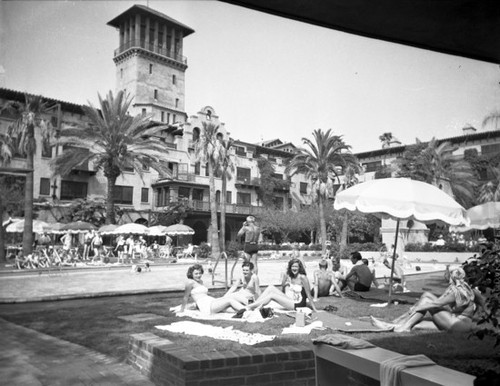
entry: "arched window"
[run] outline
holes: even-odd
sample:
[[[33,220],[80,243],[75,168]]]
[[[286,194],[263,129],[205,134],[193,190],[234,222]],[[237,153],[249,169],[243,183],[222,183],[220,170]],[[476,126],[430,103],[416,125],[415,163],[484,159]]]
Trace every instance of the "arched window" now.
[[[220,190],[217,190],[216,193],[216,202],[219,204],[221,201],[221,194]]]
[[[206,114],[206,118],[207,120],[211,120],[212,113],[211,110],[207,110]]]
[[[193,135],[192,133],[193,138],[193,142],[197,142],[199,140],[200,136],[200,129],[196,127],[193,130]]]

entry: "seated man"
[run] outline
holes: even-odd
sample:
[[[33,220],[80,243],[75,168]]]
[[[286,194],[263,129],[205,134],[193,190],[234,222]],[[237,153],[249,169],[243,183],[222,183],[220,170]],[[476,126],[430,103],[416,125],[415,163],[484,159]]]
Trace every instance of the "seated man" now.
[[[362,260],[365,265],[369,268],[372,274],[372,284],[375,288],[379,288],[379,284],[377,279],[376,277],[376,273],[375,268],[373,264],[370,264],[369,260],[365,258],[362,259]],[[373,257],[372,260],[373,262]]]
[[[338,278],[335,273],[335,272],[327,270],[328,262],[323,258],[319,263],[319,269],[314,271],[313,275],[314,277],[312,293],[314,297],[314,301],[317,301],[319,296],[330,296],[336,294],[341,297],[342,297],[341,291],[338,282]]]
[[[373,275],[368,266],[363,263],[361,254],[358,252],[353,252],[351,255],[351,261],[353,265],[350,272],[345,276],[345,279],[341,279],[341,287],[342,291],[347,285],[352,291],[362,291],[364,292],[369,291],[372,283],[372,279]]]

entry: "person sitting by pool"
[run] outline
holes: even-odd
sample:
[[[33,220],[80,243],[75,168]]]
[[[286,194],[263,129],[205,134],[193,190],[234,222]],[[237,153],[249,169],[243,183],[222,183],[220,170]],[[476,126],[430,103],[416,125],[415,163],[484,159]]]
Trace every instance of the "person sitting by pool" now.
[[[394,263],[393,282],[393,291],[405,291],[406,287],[406,283],[403,269],[397,258]],[[392,258],[388,257],[389,258],[384,259],[383,263],[390,271],[392,264]],[[386,285],[388,285],[387,279],[386,277]]]
[[[369,291],[372,283],[373,276],[371,271],[368,266],[363,263],[361,254],[358,252],[353,252],[351,255],[351,262],[354,264],[350,271],[345,277],[344,279],[340,279],[341,285],[341,289],[344,290],[348,286],[350,290],[364,292]]]
[[[313,301],[310,289],[310,284],[305,272],[305,269],[302,263],[299,259],[291,259],[288,263],[287,273],[283,280],[282,287],[283,291],[278,290],[277,288],[271,285],[267,287],[258,299],[253,303],[246,306],[246,310],[252,310],[263,307],[273,301],[279,304],[287,310],[294,310],[301,307],[306,307],[308,299],[313,311],[317,311]]]
[[[317,301],[319,296],[323,297],[335,295],[342,297],[341,290],[338,284],[338,278],[335,273],[339,273],[327,270],[328,264],[327,259],[322,259],[319,263],[319,269],[314,271],[313,275],[314,277],[312,293],[314,297],[314,301]]]
[[[254,266],[252,262],[248,261],[244,261],[242,264],[242,276],[236,281],[234,283],[224,296],[224,297],[231,296],[235,298],[242,303],[246,304],[250,303],[254,301],[260,296],[262,292],[260,288],[259,280],[258,276],[254,272]],[[236,290],[241,287],[238,291]]]
[[[435,325],[441,330],[449,331],[468,332],[474,329],[476,325],[472,319],[478,307],[487,312],[485,300],[477,289],[473,289],[465,282],[465,271],[460,267],[452,270],[450,274],[450,284],[443,294],[439,297],[429,292],[425,292],[414,306],[406,313],[402,315],[390,323],[371,317],[373,325],[383,329],[391,329],[397,332],[401,332],[410,331],[412,328],[423,320],[427,313],[429,313]]]
[[[233,297],[227,297],[215,298],[208,295],[208,288],[203,284],[202,277],[204,272],[203,268],[200,264],[196,264],[189,267],[187,273],[188,280],[185,285],[185,290],[180,312],[184,312],[190,296],[191,296],[200,311],[204,314],[214,314],[225,310],[228,308],[232,308],[236,311],[244,309],[245,305]]]
[[[363,263],[369,268],[372,274],[372,284],[375,288],[379,288],[379,286],[380,286],[376,277],[376,272],[374,264],[374,260],[372,257],[372,263],[370,264],[369,260],[365,258],[362,258]]]

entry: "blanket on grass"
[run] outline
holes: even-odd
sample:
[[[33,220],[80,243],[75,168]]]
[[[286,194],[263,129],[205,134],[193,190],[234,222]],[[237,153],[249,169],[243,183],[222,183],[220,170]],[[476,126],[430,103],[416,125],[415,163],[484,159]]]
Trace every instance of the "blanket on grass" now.
[[[161,330],[192,335],[210,337],[216,339],[228,340],[237,342],[241,344],[252,345],[266,341],[271,341],[275,339],[276,335],[267,335],[256,333],[248,333],[233,329],[233,325],[225,328],[213,326],[196,322],[186,321],[182,321],[180,322],[175,322],[169,325],[161,325],[154,327]]]
[[[388,303],[388,291],[384,289],[371,288],[368,292],[357,292],[350,290],[343,291],[342,293],[344,297],[356,300],[365,302],[380,303]],[[408,292],[404,293],[399,293],[393,294],[391,300],[400,304],[414,304],[418,298],[420,298],[421,294],[414,292]]]
[[[317,320],[323,321],[323,326],[334,330],[348,333],[369,332],[387,332],[392,331],[389,329],[381,329],[374,326],[368,321],[356,319],[350,319],[338,316],[328,312],[319,312],[315,314]]]

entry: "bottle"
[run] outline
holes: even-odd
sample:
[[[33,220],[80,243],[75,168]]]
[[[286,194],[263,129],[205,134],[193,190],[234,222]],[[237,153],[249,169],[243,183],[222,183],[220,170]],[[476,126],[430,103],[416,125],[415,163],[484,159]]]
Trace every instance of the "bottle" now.
[[[296,327],[304,327],[305,325],[305,313],[304,313],[299,310],[299,311],[296,312],[296,321],[295,323]]]

